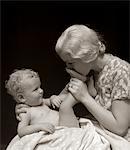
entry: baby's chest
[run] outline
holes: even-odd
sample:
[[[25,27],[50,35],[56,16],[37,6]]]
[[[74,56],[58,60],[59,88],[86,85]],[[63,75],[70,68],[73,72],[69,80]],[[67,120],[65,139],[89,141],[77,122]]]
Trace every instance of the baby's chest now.
[[[48,110],[44,110],[43,108],[41,109],[35,109],[31,110],[31,120],[30,124],[35,124],[44,122],[45,119],[48,113]]]

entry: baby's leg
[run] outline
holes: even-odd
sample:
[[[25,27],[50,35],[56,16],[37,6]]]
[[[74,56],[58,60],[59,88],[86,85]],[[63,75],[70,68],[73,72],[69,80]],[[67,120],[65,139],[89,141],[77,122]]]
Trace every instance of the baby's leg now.
[[[90,95],[94,97],[97,95],[97,92],[94,86],[94,82],[93,77],[90,77],[90,79],[88,83],[88,90]]]
[[[75,127],[79,127],[79,123],[75,115],[73,110],[73,106],[77,103],[78,103],[70,93],[68,93],[66,97],[66,100],[63,101],[60,106],[59,113],[59,124],[60,126]]]

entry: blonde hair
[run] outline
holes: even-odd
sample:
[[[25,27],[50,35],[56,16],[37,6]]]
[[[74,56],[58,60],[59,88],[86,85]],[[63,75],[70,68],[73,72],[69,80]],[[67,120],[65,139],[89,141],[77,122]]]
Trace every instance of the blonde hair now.
[[[103,54],[105,51],[105,46],[103,49],[102,44],[102,43],[99,38],[98,34],[93,30],[84,25],[74,25],[72,26],[71,26],[64,31],[59,38],[56,44],[56,48],[55,46],[56,52],[61,56],[59,57],[70,55],[71,58],[74,59],[80,59],[84,62],[88,63],[96,59],[100,52],[100,54]]]
[[[7,90],[8,93],[12,96],[13,96],[13,97],[16,101],[17,102],[19,103],[18,96],[18,94],[22,94],[24,91],[22,87],[22,83],[21,83],[25,77],[31,78],[36,77],[34,78],[39,78],[39,77],[38,73],[37,73],[30,69],[23,69],[19,70],[14,70],[14,71],[9,77],[9,81],[8,79],[5,83],[5,86]]]

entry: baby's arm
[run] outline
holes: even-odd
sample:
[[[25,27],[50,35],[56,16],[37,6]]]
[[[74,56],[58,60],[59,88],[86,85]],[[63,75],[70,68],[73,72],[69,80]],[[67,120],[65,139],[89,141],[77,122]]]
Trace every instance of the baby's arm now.
[[[43,103],[48,106],[50,107],[51,106],[55,109],[56,106],[58,109],[62,101],[60,97],[57,95],[53,95],[49,98],[45,99],[43,99]]]
[[[54,109],[55,107],[59,108],[61,104],[65,99],[66,101],[67,96],[68,98],[69,93],[67,89],[68,87],[68,85],[66,85],[66,86],[61,92],[59,95],[52,95],[50,98],[50,103]]]
[[[30,125],[30,115],[28,112],[26,113],[19,114],[21,115],[20,118],[21,116],[21,121],[19,122],[17,130],[19,137],[23,137],[23,136],[31,134],[39,131],[43,131],[51,133],[53,133],[55,129],[54,130],[54,126],[49,123],[36,124]]]
[[[51,105],[51,103],[50,98],[46,98],[44,99],[43,97],[43,104],[44,104],[50,107]]]

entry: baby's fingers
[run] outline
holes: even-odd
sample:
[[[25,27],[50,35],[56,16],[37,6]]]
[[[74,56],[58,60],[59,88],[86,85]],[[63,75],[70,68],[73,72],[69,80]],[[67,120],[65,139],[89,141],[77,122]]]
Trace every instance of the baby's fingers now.
[[[59,108],[60,104],[61,104],[61,100],[58,101],[58,99],[55,103],[55,106]]]
[[[52,105],[52,106],[55,110],[55,105],[53,104]]]
[[[49,125],[48,128],[48,132],[50,133],[54,133],[55,129],[56,128],[52,125]]]

